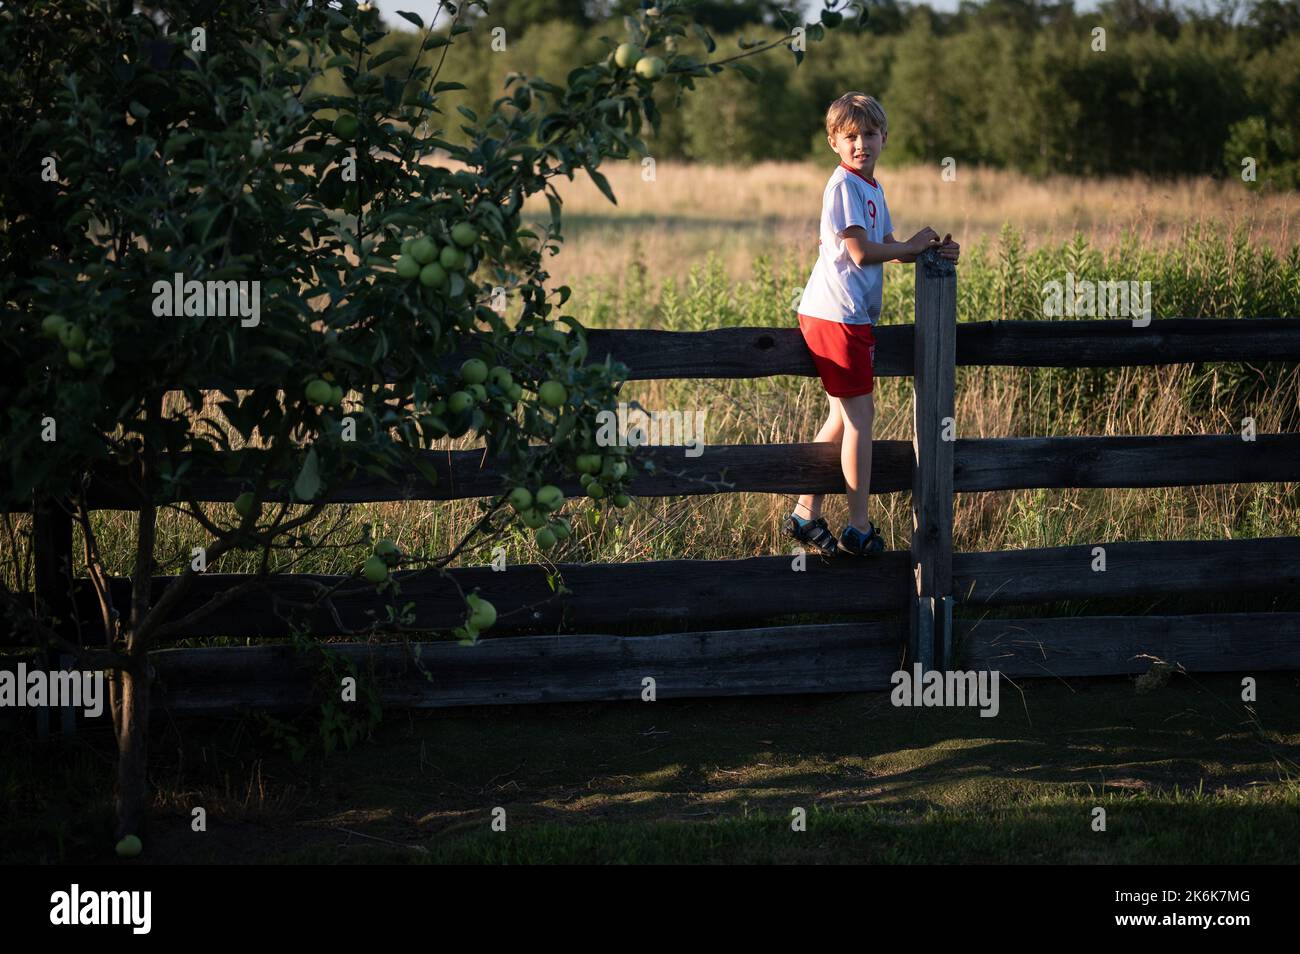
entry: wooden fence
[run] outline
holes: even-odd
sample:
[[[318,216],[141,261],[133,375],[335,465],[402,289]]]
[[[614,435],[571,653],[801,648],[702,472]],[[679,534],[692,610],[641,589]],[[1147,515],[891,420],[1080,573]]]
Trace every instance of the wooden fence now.
[[[794,572],[789,554],[730,560],[673,560],[619,564],[455,568],[446,573],[399,572],[401,603],[414,602],[414,629],[449,631],[464,615],[459,592],[477,589],[500,609],[499,623],[479,645],[407,641],[331,643],[331,649],[354,661],[387,703],[420,707],[639,698],[649,677],[659,698],[881,690],[899,666],[994,669],[1011,676],[1081,676],[1142,672],[1152,656],[1202,672],[1300,668],[1300,612],[955,620],[952,610],[1104,597],[1300,592],[1300,538],[1104,543],[1105,571],[1096,571],[1094,545],[989,552],[952,552],[953,494],[1024,488],[1147,487],[1300,480],[1300,434],[1091,437],[952,439],[956,365],[1068,367],[1300,360],[1300,318],[1164,319],[1139,328],[1130,320],[956,322],[956,269],[931,255],[916,266],[916,324],[877,328],[877,376],[913,376],[914,439],[874,442],[871,493],[911,492],[914,529],[910,548],[869,559],[808,559],[805,571]],[[630,378],[743,378],[817,374],[797,328],[727,328],[708,332],[590,331],[590,360],[612,357],[630,367]],[[156,705],[178,712],[220,712],[243,706],[290,710],[310,702],[309,666],[290,644],[156,651]],[[685,457],[680,447],[641,447],[657,464],[654,475],[635,477],[631,492],[646,497],[722,492],[843,493],[837,445],[807,444],[708,446],[699,457]],[[477,450],[423,452],[440,479],[432,487],[415,468],[392,483],[364,475],[330,498],[337,502],[471,498],[501,493],[504,475]],[[264,579],[257,594],[197,620],[185,636],[273,638],[291,634],[283,607],[312,601],[309,584],[336,584],[334,576],[274,575]],[[56,509],[36,509],[37,587],[54,608],[87,622],[97,617],[87,582],[68,580],[72,530]],[[324,637],[364,631],[383,610],[373,587],[357,585],[310,619],[312,634]],[[177,613],[186,615],[248,577],[210,572],[201,577]],[[116,474],[92,474],[90,505],[98,510],[130,506]],[[214,471],[200,478],[197,500],[234,501],[239,482]],[[772,625],[780,616],[830,613],[858,620],[818,625]],[[111,580],[117,610],[129,612],[130,580]],[[629,623],[673,631],[662,635],[617,636]],[[84,622],[79,634],[87,645],[102,645],[102,633]],[[556,593],[547,577],[557,570],[572,592]],[[576,480],[559,484],[568,497],[583,494]],[[155,595],[171,579],[157,577]]]

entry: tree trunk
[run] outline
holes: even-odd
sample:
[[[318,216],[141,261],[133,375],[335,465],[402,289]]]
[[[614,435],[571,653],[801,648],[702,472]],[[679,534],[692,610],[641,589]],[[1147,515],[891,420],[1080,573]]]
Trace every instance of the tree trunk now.
[[[150,684],[148,656],[134,656],[132,668],[120,671],[120,690],[114,712],[119,754],[118,765],[117,840],[132,834],[141,835],[147,806],[147,753]]]

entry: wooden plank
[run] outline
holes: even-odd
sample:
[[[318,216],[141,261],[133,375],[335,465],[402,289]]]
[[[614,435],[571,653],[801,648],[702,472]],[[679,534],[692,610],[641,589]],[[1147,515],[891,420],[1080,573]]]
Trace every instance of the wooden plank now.
[[[464,610],[459,593],[477,590],[498,608],[499,619],[491,634],[541,633],[643,624],[678,627],[758,622],[793,613],[903,614],[912,588],[909,555],[903,551],[881,554],[869,561],[810,556],[803,571],[793,571],[789,556],[757,557],[734,560],[680,560],[617,564],[557,564],[554,568],[571,592],[557,595],[548,582],[551,566],[519,565],[497,573],[488,566],[454,568],[446,579],[431,570],[395,573],[404,590],[395,605],[414,602],[415,629],[448,630],[462,621]],[[333,587],[336,576],[295,574],[268,577],[258,591],[198,621],[185,636],[285,637],[290,634],[283,601],[310,600],[312,583]],[[310,620],[310,631],[324,636],[363,632],[376,618],[383,620],[386,602],[371,585],[357,583],[338,592],[334,601],[343,630],[329,613],[319,609]],[[177,610],[182,617],[214,596],[251,579],[245,575],[209,573],[199,577]],[[113,577],[109,584],[115,604],[124,615],[130,606],[130,580]],[[90,612],[83,612],[83,635],[92,646],[103,642]],[[89,609],[94,597],[84,580],[77,596]],[[171,577],[154,577],[155,601]]]
[[[845,489],[837,444],[811,442],[783,445],[705,445],[698,456],[688,458],[682,446],[641,447],[636,450],[637,459],[653,462],[656,474],[636,476],[630,483],[633,495],[651,497],[709,494],[718,492],[843,493]],[[443,500],[492,496],[503,491],[505,472],[499,461],[485,458],[480,450],[426,451],[419,455],[438,475],[434,487],[414,467],[396,472],[394,482],[369,474],[358,476],[329,498],[334,504],[407,500]],[[911,490],[912,450],[909,440],[873,441],[872,493],[888,493]],[[244,488],[242,478],[222,473],[219,465],[197,461],[190,466],[194,481],[194,500],[232,502]],[[122,469],[107,464],[94,473],[87,497],[93,509],[131,509],[136,505],[129,494]],[[581,484],[574,478],[555,482],[568,497],[583,496]],[[288,489],[267,494],[268,501],[288,500]],[[546,448],[534,448],[535,456]]]
[[[864,622],[809,626],[693,632],[637,637],[597,634],[487,640],[470,647],[451,642],[404,644],[333,644],[330,648],[355,662],[359,673],[373,673],[385,704],[420,707],[641,699],[644,678],[653,677],[657,699],[796,693],[856,692],[887,689],[890,676],[898,667],[902,628],[898,622]],[[308,704],[307,673],[290,646],[158,650],[149,656],[158,676],[153,696],[156,705],[174,712],[215,713],[241,705],[260,708],[292,709]]]
[[[1052,367],[1101,367],[1144,366],[1219,361],[1252,362],[1300,360],[1300,318],[1154,318],[1147,327],[1134,327],[1131,320],[1048,320],[964,322],[958,326],[956,361],[958,365]]]
[[[787,613],[836,611],[848,614],[902,613],[914,588],[909,554],[899,551],[868,561],[811,559],[804,573],[792,573],[789,557],[757,557],[740,560],[659,561],[625,564],[559,564],[555,567],[573,593],[556,596],[547,583],[548,567],[526,564],[498,574],[486,566],[450,569],[451,581],[432,574],[397,574],[405,590],[398,602],[414,601],[417,629],[447,628],[461,613],[457,585],[467,593],[476,588],[502,612],[497,633],[554,632],[566,623],[573,630],[628,624],[741,624]],[[980,553],[953,554],[953,595],[967,605],[1000,605],[1070,599],[1300,589],[1300,536],[1224,541],[1106,542],[1107,572],[1092,572],[1092,545]],[[339,578],[325,575],[273,576],[238,606],[198,622],[187,636],[282,637],[289,635],[289,625],[274,610],[272,599],[308,599],[308,582],[332,586]],[[356,585],[336,596],[343,631],[322,611],[311,620],[311,631],[326,636],[364,629],[374,611],[382,619],[384,603],[370,586]],[[200,577],[178,611],[183,615],[214,596],[250,578],[235,574],[208,574]],[[103,636],[94,628],[93,595],[83,579],[77,590],[88,645],[100,645]],[[122,612],[129,611],[129,580],[111,580],[113,599]],[[171,578],[154,578],[155,600]]]
[[[1300,590],[1300,537],[1271,537],[1254,539],[1218,541],[1121,542],[994,552],[954,553],[954,593],[964,605],[996,605],[1096,598],[1116,598],[1146,595],[1202,594],[1220,592]],[[1104,547],[1106,571],[1092,570],[1095,545]]]
[[[938,599],[935,611],[937,637],[936,642],[936,668],[947,670],[953,669],[955,658],[956,636],[954,626],[954,611],[956,600],[954,596],[949,595]]]
[[[917,260],[915,283],[915,341],[913,402],[914,414],[913,445],[915,461],[911,501],[912,515],[911,556],[917,605],[913,635],[913,657],[931,669],[935,658],[934,640],[944,638],[935,626],[934,601],[951,593],[954,442],[955,437],[954,380],[954,339],[956,323],[956,267],[930,249]]]
[[[1253,442],[1236,435],[1138,436],[958,439],[955,450],[955,490],[963,492],[1032,488],[1070,488],[1183,486],[1300,480],[1300,434],[1259,434]]]
[[[957,330],[956,363],[962,365],[1065,367],[1131,366],[1222,361],[1300,361],[1300,318],[1217,318],[1175,317],[1152,320],[1146,328],[1136,328],[1129,319],[960,322]],[[606,356],[628,367],[628,380],[757,378],[784,374],[815,378],[816,370],[797,327],[741,327],[689,332],[631,329],[588,329],[588,363],[603,363]],[[879,325],[877,329],[876,376],[903,376],[913,373],[913,325]],[[447,370],[456,369],[465,356],[481,354],[482,347],[472,341],[442,359]],[[214,379],[204,382],[204,388],[237,387],[237,382]]]
[[[1195,672],[1223,672],[1300,669],[1300,613],[1230,613],[1171,616],[1102,616],[1098,617],[958,620],[955,627],[962,649],[963,669],[996,669],[1013,678],[1036,676],[1097,676],[1147,672],[1154,657]]]
[[[953,445],[953,488],[958,493],[1027,488],[1180,486],[1300,480],[1300,434],[1259,434],[1253,442],[1231,435],[1140,436],[957,439]],[[837,444],[809,442],[765,445],[706,445],[700,455],[687,458],[682,447],[642,447],[635,453],[655,464],[655,473],[632,478],[631,493],[645,497],[686,496],[725,492],[810,493],[837,494],[845,491]],[[500,493],[505,475],[497,460],[484,460],[482,450],[426,451],[419,455],[438,473],[438,484],[432,487],[414,467],[398,473],[392,483],[366,473],[341,488],[331,499],[337,503],[477,498]],[[872,493],[912,491],[914,447],[911,441],[881,440],[873,441]],[[92,509],[130,509],[134,505],[118,467],[106,465],[93,475],[87,498]],[[224,474],[206,462],[195,462],[195,500],[232,502],[243,489],[242,479]],[[562,479],[557,484],[567,496],[581,496],[581,485],[574,479]],[[267,494],[270,500],[287,500],[286,490]]]
[[[503,612],[496,632],[556,631],[567,616],[570,628],[595,628],[623,623],[733,623],[798,612],[902,613],[914,588],[909,554],[899,551],[868,561],[810,559],[804,573],[792,574],[788,557],[758,557],[741,560],[658,561],[627,564],[559,564],[556,568],[573,593],[556,596],[547,584],[547,567],[526,564],[498,574],[486,566],[450,569],[451,580],[440,580],[436,574],[397,574],[405,589],[398,602],[414,601],[417,628],[444,629],[461,613],[456,584],[467,593],[476,587]],[[962,604],[989,605],[1142,595],[1300,589],[1300,536],[1227,541],[1115,542],[1105,544],[1107,572],[1092,572],[1092,545],[983,553],[954,553],[954,594]],[[272,599],[309,599],[308,582],[332,586],[339,578],[325,575],[268,576],[262,587],[239,604],[198,622],[187,636],[287,637],[289,626],[274,610]],[[369,586],[357,585],[339,593],[335,602],[344,630],[322,611],[311,620],[313,632],[323,635],[363,630],[373,611],[382,618],[384,603]],[[178,611],[184,615],[215,595],[250,578],[235,574],[208,574],[199,578]],[[103,636],[94,628],[93,596],[85,580],[77,581],[87,645],[100,645]],[[129,580],[111,580],[113,599],[122,612],[129,610]],[[155,600],[171,578],[154,578]],[[13,645],[13,634],[5,634],[5,645]]]
[[[934,669],[934,649],[936,638],[935,609],[935,597],[928,595],[918,595],[911,598],[912,605],[909,617],[910,627],[907,659],[904,664],[909,668],[914,663],[920,662],[923,671]]]

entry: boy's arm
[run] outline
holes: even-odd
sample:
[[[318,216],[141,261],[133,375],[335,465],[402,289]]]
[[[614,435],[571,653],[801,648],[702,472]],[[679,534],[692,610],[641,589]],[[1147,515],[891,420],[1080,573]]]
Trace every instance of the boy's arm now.
[[[888,260],[906,263],[914,263],[917,257],[917,253],[902,250],[905,244],[897,241],[891,231],[883,237],[883,244],[888,245],[896,245],[900,246],[900,251],[896,258]]]
[[[850,226],[844,233],[845,245],[856,265],[860,267],[883,263],[889,261],[914,262],[921,249],[938,243],[939,239],[932,229],[927,228],[918,233],[912,240],[906,243],[896,242],[891,231],[886,235],[883,242],[878,243],[870,241],[865,230],[859,226]],[[918,248],[913,246],[912,242],[925,242]]]

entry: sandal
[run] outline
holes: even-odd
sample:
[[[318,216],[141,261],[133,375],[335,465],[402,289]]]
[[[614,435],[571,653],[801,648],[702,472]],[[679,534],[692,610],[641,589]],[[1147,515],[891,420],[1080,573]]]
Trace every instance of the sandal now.
[[[837,551],[837,542],[823,517],[814,518],[801,525],[795,520],[794,515],[789,515],[783,523],[783,529],[786,534],[801,542],[811,544],[826,555],[834,555]]]
[[[868,520],[868,529],[864,532],[859,530],[850,524],[845,526],[840,538],[840,550],[853,555],[864,556],[885,551],[885,542],[874,525]]]

